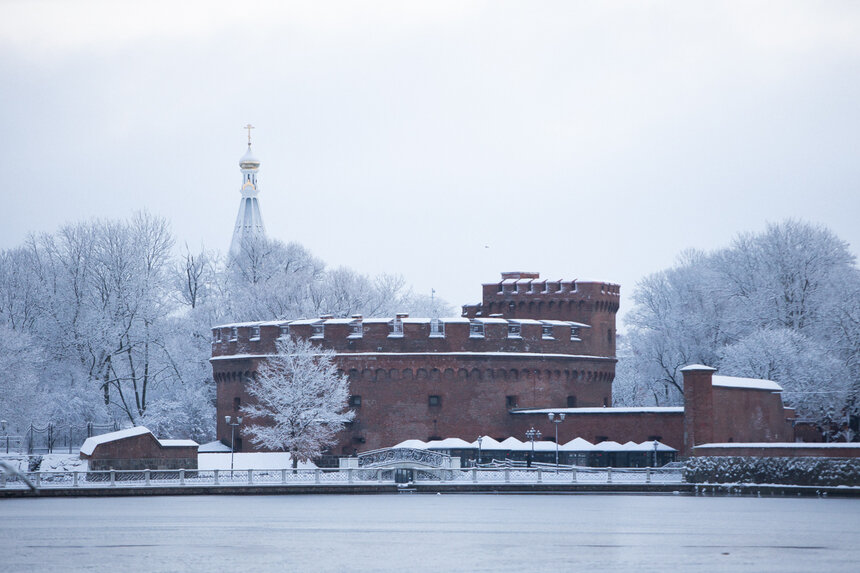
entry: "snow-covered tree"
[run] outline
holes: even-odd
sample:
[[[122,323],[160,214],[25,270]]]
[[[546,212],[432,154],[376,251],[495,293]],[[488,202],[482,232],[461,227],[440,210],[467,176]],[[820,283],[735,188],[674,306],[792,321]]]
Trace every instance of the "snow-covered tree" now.
[[[254,442],[265,448],[289,452],[295,469],[299,460],[304,461],[321,455],[325,449],[334,444],[336,433],[354,416],[354,412],[347,410],[348,384],[346,377],[338,372],[333,362],[333,352],[315,347],[305,340],[288,338],[277,341],[277,353],[262,364],[255,377],[247,384],[247,391],[254,398],[254,402],[243,407],[242,412],[256,422],[245,430]]]
[[[650,275],[638,284],[633,295],[634,307],[627,317],[629,352],[621,358],[615,383],[621,387],[652,390],[636,394],[652,404],[679,404],[682,400],[682,380],[679,369],[689,363],[704,363],[738,376],[769,377],[786,387],[785,401],[798,409],[799,415],[827,426],[839,408],[857,413],[860,395],[860,274],[847,244],[824,227],[792,220],[768,226],[762,234],[742,234],[727,248],[712,253],[684,252],[673,268]]]

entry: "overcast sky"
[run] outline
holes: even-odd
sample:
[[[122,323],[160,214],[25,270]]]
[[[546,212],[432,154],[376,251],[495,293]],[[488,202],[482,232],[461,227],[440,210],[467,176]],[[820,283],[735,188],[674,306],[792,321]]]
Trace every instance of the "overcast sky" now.
[[[0,172],[4,178],[0,248],[16,247],[30,232],[55,231],[61,224],[94,217],[125,217],[142,208],[169,218],[179,242],[227,251],[239,203],[241,175],[237,163],[245,148],[244,124],[253,123],[264,222],[271,237],[302,243],[331,266],[347,265],[365,273],[401,273],[420,292],[435,291],[454,305],[480,300],[480,283],[494,281],[502,270],[537,270],[546,278],[606,280],[621,283],[623,308],[640,277],[671,265],[681,249],[725,247],[738,232],[762,230],[767,222],[794,217],[826,225],[859,251],[860,222],[860,2],[439,2],[50,2],[0,1]]]

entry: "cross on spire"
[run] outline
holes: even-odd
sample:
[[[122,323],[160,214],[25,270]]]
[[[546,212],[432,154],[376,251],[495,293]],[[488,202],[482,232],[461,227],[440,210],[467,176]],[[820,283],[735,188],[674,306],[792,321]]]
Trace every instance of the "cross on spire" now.
[[[249,123],[242,129],[248,129],[248,144],[249,148],[251,144],[251,129],[252,129],[256,128]]]

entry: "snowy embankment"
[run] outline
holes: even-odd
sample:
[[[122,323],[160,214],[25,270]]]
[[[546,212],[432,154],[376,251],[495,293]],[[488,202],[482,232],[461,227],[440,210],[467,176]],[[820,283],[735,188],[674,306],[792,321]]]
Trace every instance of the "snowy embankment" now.
[[[45,472],[56,471],[87,471],[87,461],[80,459],[78,454],[45,454],[29,456],[25,454],[8,454],[0,456],[0,460],[10,464],[20,472],[33,471],[41,471]]]
[[[30,456],[23,454],[0,455],[2,460],[10,464],[19,471],[40,471],[45,472],[58,471],[87,471],[87,461],[80,459],[78,454],[46,454]],[[259,470],[293,468],[289,453],[234,453],[233,470],[243,470],[252,469]],[[230,453],[201,453],[198,457],[198,470],[230,470]],[[298,469],[315,469],[317,466],[311,462],[299,462]]]
[[[233,469],[239,470],[246,469],[277,469],[292,468],[292,461],[289,453],[234,453],[233,458]],[[201,453],[198,457],[198,470],[230,470],[231,458],[230,453]],[[315,469],[317,466],[311,462],[299,462],[298,469]]]

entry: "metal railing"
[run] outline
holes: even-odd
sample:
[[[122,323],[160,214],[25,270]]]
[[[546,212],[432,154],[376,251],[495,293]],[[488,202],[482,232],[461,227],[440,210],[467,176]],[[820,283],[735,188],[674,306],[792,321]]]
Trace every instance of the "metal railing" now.
[[[683,470],[678,468],[614,468],[566,467],[558,469],[510,467],[502,468],[485,467],[454,469],[413,468],[361,468],[325,469],[171,470],[46,471],[21,473],[38,488],[77,488],[114,487],[118,488],[204,486],[208,487],[237,486],[390,484],[404,481],[402,476],[407,475],[406,482],[416,484],[452,483],[465,484],[683,484]],[[19,475],[0,472],[0,489],[24,489],[28,487],[25,480]]]

